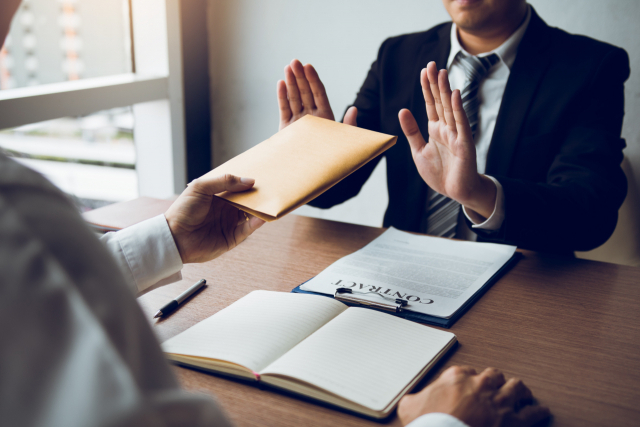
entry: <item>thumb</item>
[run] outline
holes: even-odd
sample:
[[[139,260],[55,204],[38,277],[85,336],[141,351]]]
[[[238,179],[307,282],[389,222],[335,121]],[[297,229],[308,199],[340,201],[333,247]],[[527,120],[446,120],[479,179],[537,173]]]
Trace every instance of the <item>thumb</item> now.
[[[214,195],[224,191],[235,192],[245,191],[253,187],[255,180],[251,178],[243,178],[230,174],[210,176],[211,172],[189,183],[189,187],[195,191],[209,195]]]
[[[407,109],[402,109],[399,113],[399,120],[402,129],[409,142],[412,153],[414,156],[418,153],[425,147],[426,143],[421,133],[416,121],[411,112]]]
[[[351,106],[347,111],[343,119],[343,123],[346,124],[353,126],[357,126],[357,109],[355,106]]]

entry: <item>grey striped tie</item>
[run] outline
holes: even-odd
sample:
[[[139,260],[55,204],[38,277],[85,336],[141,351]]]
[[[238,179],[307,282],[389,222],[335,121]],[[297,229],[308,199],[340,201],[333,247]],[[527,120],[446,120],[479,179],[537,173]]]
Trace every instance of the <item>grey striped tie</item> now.
[[[498,61],[498,56],[494,54],[485,57],[467,56],[459,51],[457,58],[465,72],[467,84],[461,92],[462,103],[474,137],[478,126],[478,112],[481,101],[478,97],[478,91],[481,80]],[[428,234],[445,237],[454,237],[456,233],[457,223],[460,207],[459,203],[434,191],[431,191],[427,201],[426,226],[421,228]]]

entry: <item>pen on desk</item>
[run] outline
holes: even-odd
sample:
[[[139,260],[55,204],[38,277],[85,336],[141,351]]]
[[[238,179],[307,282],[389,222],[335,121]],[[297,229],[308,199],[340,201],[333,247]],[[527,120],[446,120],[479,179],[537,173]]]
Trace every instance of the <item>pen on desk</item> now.
[[[201,279],[174,299],[164,306],[158,310],[158,311],[153,318],[157,318],[168,314],[172,312],[185,300],[199,289],[206,284],[206,279]]]

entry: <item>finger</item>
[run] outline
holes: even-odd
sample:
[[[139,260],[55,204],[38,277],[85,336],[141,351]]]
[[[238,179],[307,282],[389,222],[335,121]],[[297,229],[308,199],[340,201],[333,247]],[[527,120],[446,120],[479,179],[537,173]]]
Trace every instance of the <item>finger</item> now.
[[[505,380],[504,376],[502,372],[494,368],[486,368],[483,372],[479,374],[477,379],[481,388],[485,390],[498,390],[505,384]]]
[[[294,59],[290,64],[296,79],[297,84],[300,94],[304,108],[311,110],[315,109],[316,107],[313,94],[308,80],[305,74],[304,68],[298,59]]]
[[[346,124],[353,126],[357,126],[357,109],[355,106],[351,106],[347,111],[343,119],[343,123]]]
[[[195,191],[209,195],[214,195],[224,191],[237,192],[245,191],[253,187],[255,180],[251,178],[242,178],[230,174],[220,175],[213,175],[205,174],[205,175],[193,181],[189,184],[189,188]]]
[[[280,122],[288,122],[292,116],[292,112],[289,104],[289,100],[287,96],[287,90],[286,83],[282,80],[277,81],[277,93],[278,103],[280,114]]]
[[[239,244],[255,231],[263,225],[265,221],[250,214],[247,215],[249,219],[235,229],[234,237],[236,244]]]
[[[420,78],[423,95],[425,100],[428,119],[431,121],[437,121],[438,117],[434,99],[430,89],[430,86],[426,67],[421,72]]]
[[[437,68],[435,62],[431,61],[427,66],[427,74],[429,82],[430,91],[434,99],[435,106],[439,120],[441,120],[446,123],[441,99],[440,98],[440,93],[438,83],[438,73]]]
[[[459,365],[461,366],[457,366],[458,370],[458,372],[461,372],[470,375],[477,375],[477,373],[476,369],[470,366],[466,365]]]
[[[458,135],[462,140],[467,141],[473,142],[473,137],[471,129],[465,112],[462,105],[461,95],[459,90],[454,90],[451,97],[453,114],[456,124],[456,128]]]
[[[513,425],[525,427],[530,427],[535,425],[551,416],[551,413],[549,409],[545,407],[536,405],[531,405],[525,407],[517,413],[514,417],[515,419]]]
[[[285,72],[285,80],[287,89],[287,93],[291,110],[294,115],[300,113],[302,110],[302,103],[295,75],[290,65],[287,65],[284,70]]]
[[[456,125],[455,120],[452,109],[452,99],[451,101],[452,93],[450,87],[448,76],[448,72],[445,70],[441,70],[438,75],[438,82],[441,100],[443,105],[444,115],[447,125],[454,130],[456,129]]]
[[[441,376],[464,377],[472,376],[477,374],[476,370],[470,366],[464,365],[455,365],[448,368],[443,372]]]
[[[512,408],[524,401],[531,401],[533,397],[529,388],[525,386],[521,380],[516,378],[511,378],[503,385],[499,389],[493,400],[500,407],[505,407]]]
[[[320,79],[318,74],[314,67],[310,64],[306,64],[304,67],[304,73],[310,85],[311,90],[313,94],[314,101],[317,108],[332,118],[333,114],[324,85]]]
[[[425,147],[426,143],[421,133],[416,121],[411,112],[407,109],[402,109],[399,113],[399,120],[403,131],[410,145],[411,151],[414,156],[421,152],[421,150]]]
[[[248,217],[246,213],[243,211],[238,209],[237,212],[237,221],[236,226],[240,225],[245,222],[248,221]]]

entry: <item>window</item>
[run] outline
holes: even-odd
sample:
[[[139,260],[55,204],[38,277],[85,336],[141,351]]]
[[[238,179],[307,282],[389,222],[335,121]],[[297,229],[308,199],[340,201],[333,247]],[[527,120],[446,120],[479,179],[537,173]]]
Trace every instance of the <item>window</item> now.
[[[0,54],[0,89],[7,89],[133,72],[129,9],[129,0],[93,0],[89,1],[71,0],[23,0],[13,20],[10,31]]]
[[[129,200],[138,196],[138,188],[137,175],[135,170],[136,156],[133,140],[134,119],[132,107],[123,107],[100,112],[81,117],[68,117],[21,126],[11,129],[0,131],[0,149],[20,162],[42,174],[72,198],[80,210],[84,211],[115,202]]]
[[[186,183],[185,144],[179,0],[24,0],[14,19],[6,46],[0,55],[0,125],[2,146],[28,163],[49,161],[61,153],[67,169],[94,167],[121,169],[121,176],[137,172],[135,192],[120,189],[124,197],[139,195],[165,198],[182,191]],[[80,190],[80,184],[65,183],[64,173],[58,174],[50,168],[43,172],[64,189],[75,185],[76,197],[90,200],[89,204],[97,202]],[[69,154],[68,146],[94,137],[96,144],[81,153]],[[113,150],[99,158],[98,142],[123,147],[129,137],[129,149]],[[128,151],[135,162],[135,172],[126,164],[132,160],[112,162],[116,151]],[[42,138],[58,143],[54,151]],[[41,137],[39,149],[37,142],[37,136]]]

